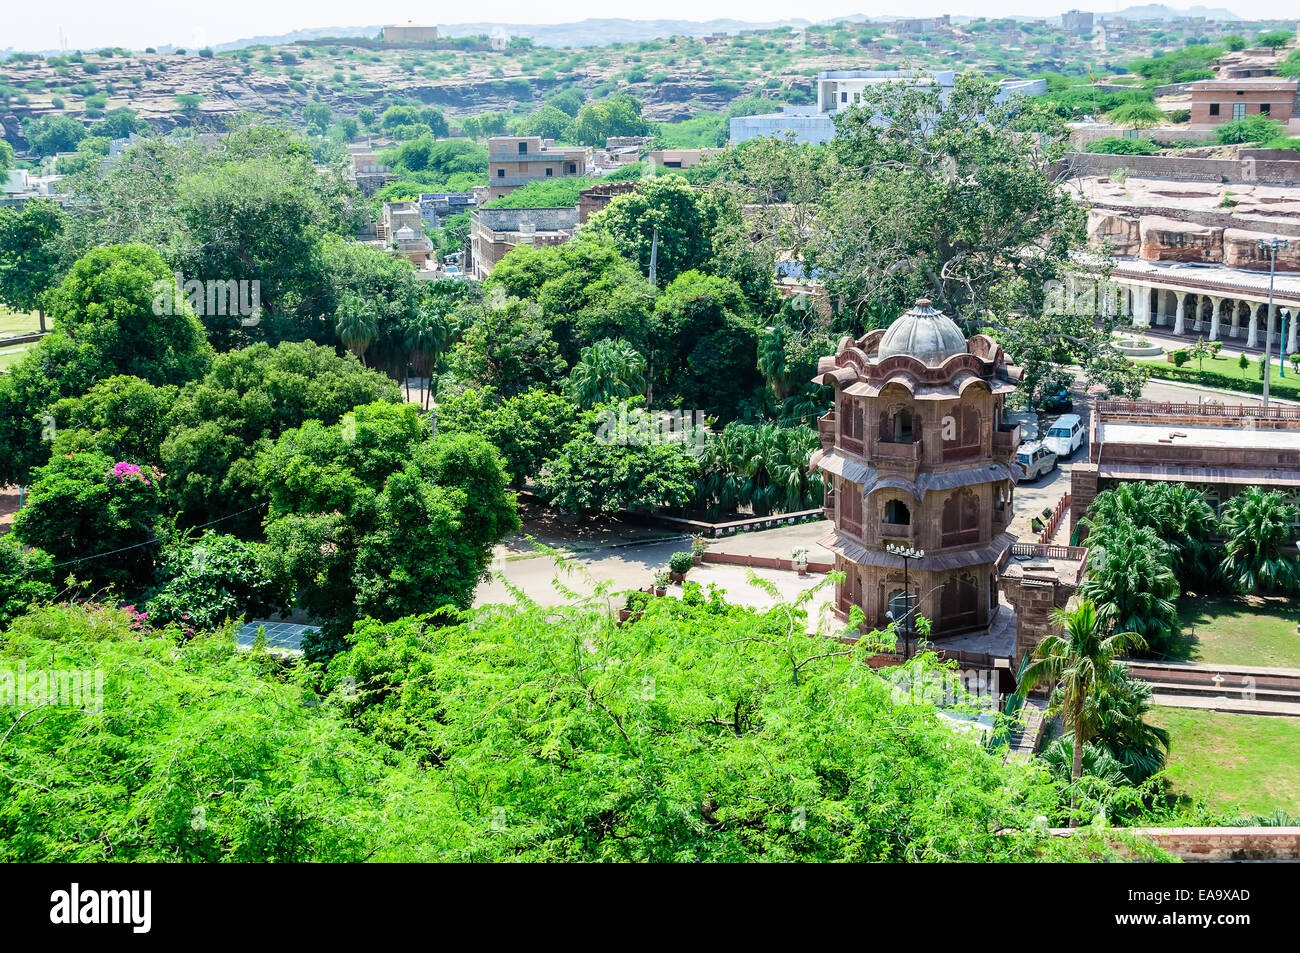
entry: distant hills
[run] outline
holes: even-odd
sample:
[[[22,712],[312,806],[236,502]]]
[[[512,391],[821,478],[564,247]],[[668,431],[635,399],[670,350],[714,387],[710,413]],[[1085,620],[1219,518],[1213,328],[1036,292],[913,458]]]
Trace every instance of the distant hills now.
[[[1222,21],[1241,21],[1243,18],[1226,9],[1197,6],[1185,9],[1177,9],[1161,4],[1147,4],[1145,5],[1128,7],[1114,13],[1098,13],[1097,17],[1103,19],[1156,20],[1168,20],[1184,17],[1202,17],[1209,20]]]

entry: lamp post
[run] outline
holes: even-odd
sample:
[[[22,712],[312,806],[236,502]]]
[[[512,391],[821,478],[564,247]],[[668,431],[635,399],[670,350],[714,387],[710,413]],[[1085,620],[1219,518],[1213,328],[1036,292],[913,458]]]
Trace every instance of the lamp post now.
[[[1280,308],[1279,312],[1282,318],[1280,351],[1279,364],[1279,377],[1285,377],[1285,366],[1287,362],[1288,354],[1287,355],[1289,337],[1288,336],[1288,327],[1292,316],[1289,308]]]
[[[1269,399],[1269,387],[1271,372],[1271,345],[1273,314],[1274,283],[1277,252],[1290,246],[1288,241],[1275,236],[1270,239],[1259,241],[1259,248],[1270,256],[1270,277],[1268,307],[1266,322],[1266,341],[1263,370],[1264,374],[1262,401],[1263,406],[1267,407]],[[1285,348],[1285,338],[1282,343]]]
[[[904,617],[905,659],[910,658],[911,650],[911,636],[913,623],[912,602],[910,592],[910,581],[909,574],[910,560],[924,558],[925,551],[891,543],[885,546],[886,552],[902,558],[904,563],[904,587],[905,609]]]

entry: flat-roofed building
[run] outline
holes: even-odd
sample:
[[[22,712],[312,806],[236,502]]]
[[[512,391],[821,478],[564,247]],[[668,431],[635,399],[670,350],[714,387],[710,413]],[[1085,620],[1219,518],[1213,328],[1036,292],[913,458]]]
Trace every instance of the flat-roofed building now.
[[[530,182],[550,179],[585,175],[591,160],[591,149],[584,147],[557,147],[553,140],[536,137],[494,137],[489,140],[489,199],[499,198]]]
[[[487,277],[498,262],[515,247],[522,244],[535,245],[561,245],[572,238],[579,224],[579,206],[564,208],[479,208],[471,213],[470,245],[471,259],[466,269],[471,277],[481,280]]]
[[[437,26],[417,25],[409,22],[405,24],[386,26],[382,29],[385,42],[398,43],[421,43],[430,42],[438,39],[438,30]]]
[[[1275,78],[1206,79],[1192,84],[1189,88],[1191,96],[1191,124],[1215,125],[1259,115],[1287,123],[1292,119],[1298,83]]]
[[[700,149],[668,149],[651,151],[648,156],[656,167],[671,169],[685,169],[692,168],[698,165],[707,157],[723,150],[716,148],[704,148]]]
[[[1258,486],[1283,492],[1290,503],[1300,505],[1300,407],[1274,404],[1268,407],[1221,404],[1198,405],[1137,401],[1099,401],[1092,412],[1088,462],[1074,464],[1071,475],[1071,531],[1100,492],[1122,482],[1176,482],[1188,484],[1204,493],[1215,511],[1247,487]],[[1292,539],[1300,539],[1300,514],[1292,527]]]

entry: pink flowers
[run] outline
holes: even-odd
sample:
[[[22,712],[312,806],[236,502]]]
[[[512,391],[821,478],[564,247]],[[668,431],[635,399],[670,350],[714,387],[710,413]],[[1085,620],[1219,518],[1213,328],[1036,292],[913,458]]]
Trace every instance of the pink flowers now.
[[[151,482],[148,478],[143,470],[137,465],[123,461],[115,464],[110,474],[116,477],[120,483],[124,482],[129,479],[136,479],[148,486],[152,486]]]

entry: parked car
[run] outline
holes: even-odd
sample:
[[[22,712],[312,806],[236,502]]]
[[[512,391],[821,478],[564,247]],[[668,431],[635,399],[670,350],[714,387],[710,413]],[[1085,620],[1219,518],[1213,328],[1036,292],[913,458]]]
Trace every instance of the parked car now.
[[[1058,464],[1058,456],[1055,451],[1041,443],[1037,443],[1021,447],[1017,455],[1017,461],[1024,473],[1023,480],[1028,481],[1035,481],[1057,468]]]
[[[1061,413],[1071,409],[1073,405],[1069,391],[1065,386],[1045,394],[1039,405],[1040,409],[1046,413]]]
[[[1084,435],[1084,423],[1078,414],[1068,414],[1060,417],[1052,424],[1043,443],[1055,452],[1059,457],[1068,459],[1081,445]]]

